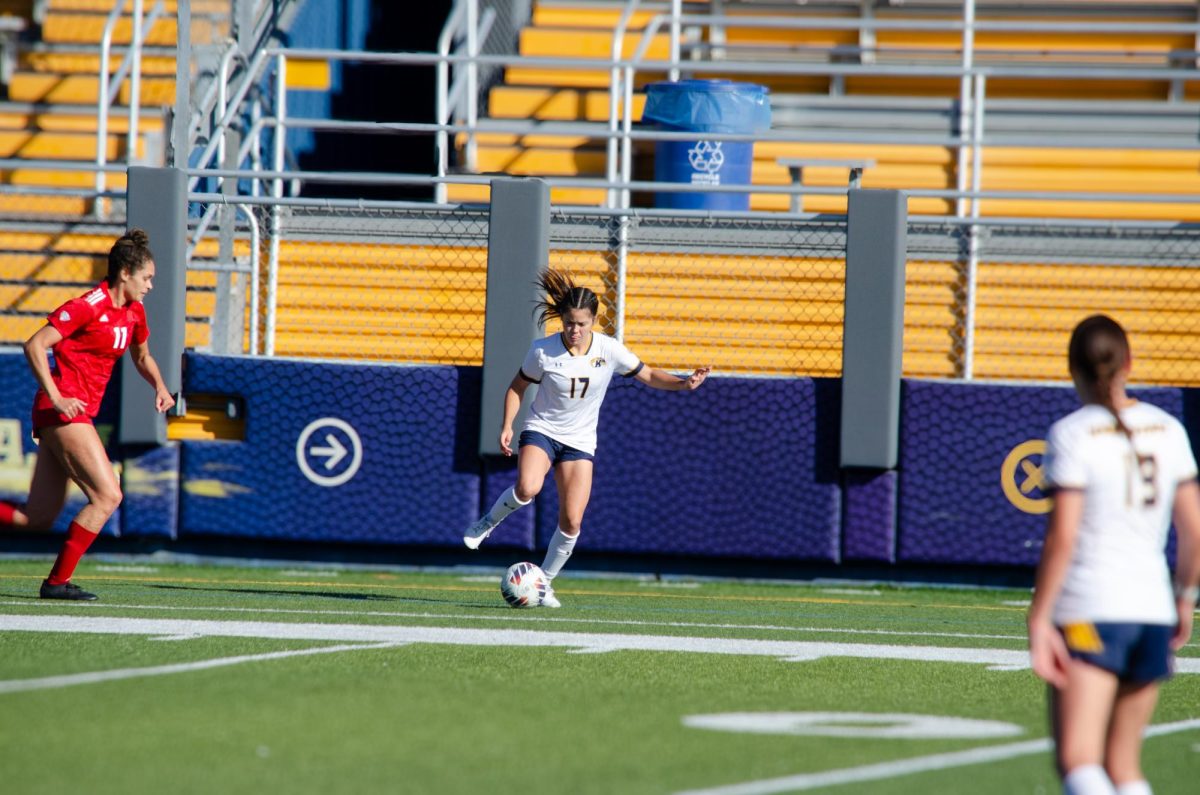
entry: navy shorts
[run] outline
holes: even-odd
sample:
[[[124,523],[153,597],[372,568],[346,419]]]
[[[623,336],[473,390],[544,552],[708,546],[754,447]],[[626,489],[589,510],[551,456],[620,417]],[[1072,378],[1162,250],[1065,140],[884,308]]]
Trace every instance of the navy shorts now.
[[[529,445],[537,447],[546,453],[552,464],[556,464],[560,462],[578,460],[594,460],[594,455],[561,443],[540,432],[526,430],[521,432],[519,439],[519,448]]]
[[[1060,628],[1071,656],[1115,674],[1122,683],[1146,683],[1170,677],[1172,671],[1172,655],[1168,644],[1175,628],[1170,625],[1130,623],[1073,623]]]

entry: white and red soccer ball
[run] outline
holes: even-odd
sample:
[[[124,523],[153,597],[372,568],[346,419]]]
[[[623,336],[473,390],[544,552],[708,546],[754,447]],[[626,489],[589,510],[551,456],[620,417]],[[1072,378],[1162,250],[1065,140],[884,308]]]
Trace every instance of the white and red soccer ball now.
[[[527,608],[540,606],[549,588],[549,580],[541,568],[531,562],[519,562],[509,567],[502,578],[500,584],[501,593],[510,606],[517,608]]]

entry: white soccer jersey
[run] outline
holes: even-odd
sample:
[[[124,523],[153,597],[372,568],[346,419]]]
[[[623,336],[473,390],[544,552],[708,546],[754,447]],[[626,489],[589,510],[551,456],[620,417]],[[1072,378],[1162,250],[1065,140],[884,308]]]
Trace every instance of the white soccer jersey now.
[[[523,429],[542,433],[563,444],[591,454],[595,452],[599,410],[614,371],[625,376],[635,375],[642,367],[641,362],[618,340],[594,331],[588,351],[580,356],[571,355],[559,333],[534,342],[526,356],[521,368],[522,376],[539,386]]]
[[[1083,490],[1084,507],[1071,564],[1053,614],[1056,625],[1078,622],[1117,622],[1175,624],[1177,617],[1165,551],[1177,484],[1196,477],[1197,467],[1185,430],[1175,418],[1155,406],[1140,401],[1120,411],[1122,419],[1133,432],[1132,444],[1117,427],[1109,410],[1097,405],[1087,405],[1058,421],[1050,429],[1045,460],[1046,477],[1055,488]]]

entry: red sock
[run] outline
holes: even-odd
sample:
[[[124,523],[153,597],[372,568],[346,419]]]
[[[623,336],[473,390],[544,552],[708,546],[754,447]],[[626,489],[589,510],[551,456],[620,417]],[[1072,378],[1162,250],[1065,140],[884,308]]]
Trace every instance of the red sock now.
[[[80,559],[92,543],[98,534],[85,528],[77,522],[72,522],[69,528],[67,539],[64,543],[47,580],[52,585],[62,585],[69,581]]]
[[[16,510],[16,506],[8,502],[0,501],[0,524],[8,525],[12,525],[14,514]]]

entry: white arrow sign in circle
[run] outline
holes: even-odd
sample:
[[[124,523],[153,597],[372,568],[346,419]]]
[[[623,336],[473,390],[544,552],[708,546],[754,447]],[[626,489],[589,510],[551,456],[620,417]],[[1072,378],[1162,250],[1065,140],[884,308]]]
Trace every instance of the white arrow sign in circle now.
[[[335,487],[347,482],[357,473],[362,461],[362,443],[355,429],[343,420],[333,417],[325,417],[310,422],[301,432],[296,445],[296,458],[300,469],[307,479],[322,487]],[[349,451],[333,431],[337,430],[349,438],[350,445]],[[349,453],[351,461],[342,472],[335,471]],[[315,469],[309,462],[309,456],[319,461]]]

